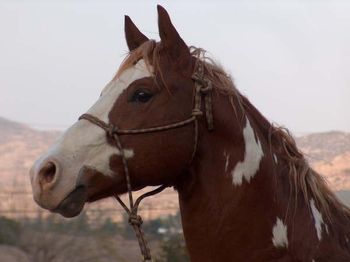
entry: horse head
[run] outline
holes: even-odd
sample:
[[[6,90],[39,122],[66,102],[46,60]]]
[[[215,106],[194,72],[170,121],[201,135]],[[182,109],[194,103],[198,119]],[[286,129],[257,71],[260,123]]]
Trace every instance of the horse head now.
[[[138,190],[146,186],[165,185],[172,185],[187,167],[193,151],[194,137],[193,125],[185,125],[178,128],[155,132],[132,135],[126,134],[120,137],[124,148],[119,148],[111,134],[86,119],[82,118],[71,126],[53,146],[35,162],[30,172],[31,182],[35,201],[42,207],[69,217],[79,214],[83,208],[85,202],[90,202],[117,194],[121,194],[127,192],[127,186],[123,163],[122,154],[128,163],[132,190]],[[134,130],[166,125],[184,120],[192,114],[194,82],[191,77],[194,69],[195,60],[191,54],[188,47],[177,32],[164,8],[158,5],[158,22],[160,42],[150,40],[140,32],[128,16],[125,16],[125,36],[130,52],[120,67],[116,75],[102,91],[99,98],[87,113],[109,125],[124,130]]]
[[[79,215],[85,203],[108,197],[134,191],[147,186],[175,186],[178,191],[182,222],[186,242],[192,261],[350,261],[349,229],[350,210],[338,201],[319,174],[312,170],[303,155],[298,149],[293,138],[282,128],[272,125],[235,87],[231,79],[220,66],[202,56],[203,50],[196,48],[189,48],[178,34],[164,8],[158,6],[160,43],[150,40],[139,31],[129,17],[125,17],[125,35],[130,52],[111,81],[103,90],[98,100],[33,166],[30,171],[34,198],[40,206],[68,217]],[[141,224],[135,213],[129,212],[129,222],[135,227]],[[150,258],[148,252],[142,251],[144,258]]]

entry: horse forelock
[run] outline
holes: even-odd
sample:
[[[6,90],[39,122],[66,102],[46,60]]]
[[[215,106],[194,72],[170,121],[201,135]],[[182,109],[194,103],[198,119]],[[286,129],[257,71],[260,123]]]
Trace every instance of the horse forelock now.
[[[134,66],[138,61],[142,59],[144,60],[146,65],[150,72],[150,73],[154,74],[155,69],[151,69],[154,68],[153,59],[152,57],[156,46],[158,44],[153,40],[149,40],[140,45],[139,47],[133,50],[127,54],[117,71],[113,79],[115,79],[119,77],[124,71]]]
[[[236,88],[230,75],[227,74],[221,65],[208,56],[206,50],[194,46],[190,46],[189,49],[191,56],[195,58],[196,64],[194,67],[194,71],[195,71],[199,63],[203,63],[205,77],[209,79],[213,83],[213,87],[219,92],[230,96],[234,96],[239,97],[239,92]],[[162,80],[167,76],[163,75],[161,62],[160,51],[161,47],[160,42],[156,42],[155,40],[148,40],[142,44],[137,48],[128,53],[119,68],[114,78],[116,78],[121,75],[124,71],[133,66],[141,59],[143,59],[148,67],[154,70],[150,70],[154,77],[158,74],[160,74]]]

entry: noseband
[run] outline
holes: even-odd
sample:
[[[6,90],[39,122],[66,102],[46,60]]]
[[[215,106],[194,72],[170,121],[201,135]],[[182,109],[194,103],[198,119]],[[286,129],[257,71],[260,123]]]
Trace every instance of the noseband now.
[[[191,158],[189,163],[191,163],[195,156],[198,144],[198,119],[203,115],[202,106],[202,98],[204,98],[205,102],[204,106],[207,125],[208,130],[213,130],[212,97],[211,99],[212,84],[210,80],[204,77],[204,62],[197,61],[197,69],[191,77],[195,84],[194,93],[194,106],[190,117],[185,120],[161,126],[139,129],[119,129],[117,126],[110,123],[109,124],[90,114],[84,114],[79,117],[79,120],[84,119],[104,129],[109,137],[114,141],[116,146],[119,148],[124,170],[129,198],[129,207],[123,202],[117,194],[114,195],[115,198],[125,210],[129,217],[129,223],[133,228],[137,237],[143,258],[143,261],[152,261],[151,254],[141,227],[142,223],[142,217],[137,213],[140,202],[145,198],[163,191],[168,185],[163,185],[153,190],[142,195],[134,202],[133,200],[131,183],[129,170],[125,153],[120,140],[120,135],[134,135],[159,132],[183,127],[192,123],[194,124],[194,144]]]

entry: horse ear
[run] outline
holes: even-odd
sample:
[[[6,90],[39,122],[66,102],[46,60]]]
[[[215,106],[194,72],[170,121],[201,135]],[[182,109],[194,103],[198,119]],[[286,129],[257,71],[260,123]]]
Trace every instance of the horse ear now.
[[[191,57],[190,52],[188,47],[177,31],[173,25],[167,12],[161,5],[157,5],[158,15],[158,21],[159,33],[161,40],[161,44],[166,50],[170,55],[173,60],[178,61],[180,60],[181,62],[186,61],[187,64]]]
[[[125,34],[126,41],[129,49],[129,51],[131,51],[137,48],[143,43],[149,40],[144,34],[143,35],[132,21],[129,16],[125,15],[125,22],[124,26]]]

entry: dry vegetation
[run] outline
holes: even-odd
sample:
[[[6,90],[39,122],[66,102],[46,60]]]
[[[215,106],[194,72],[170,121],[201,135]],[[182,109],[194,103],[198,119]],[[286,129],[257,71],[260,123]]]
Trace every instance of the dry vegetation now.
[[[62,218],[54,217],[59,220],[60,229],[55,228],[39,229],[27,221],[38,221],[41,226],[46,224],[39,221],[51,219],[49,213],[38,208],[32,199],[28,174],[29,167],[36,157],[46,150],[58,136],[60,132],[46,132],[33,130],[26,126],[0,118],[0,217],[4,216],[17,219],[21,228],[19,234],[13,224],[0,227],[0,244],[7,244],[16,245],[17,249],[7,246],[0,246],[1,260],[6,258],[6,262],[18,261],[51,262],[71,261],[69,262],[96,261],[108,262],[113,261],[140,261],[139,248],[131,232],[125,231],[126,226],[122,211],[113,200],[109,199],[90,205],[86,208],[86,221],[77,223],[78,230],[69,224],[64,224]],[[341,132],[329,132],[320,134],[314,134],[297,138],[297,143],[305,154],[314,168],[326,177],[333,190],[344,190],[339,194],[350,203],[350,134]],[[163,247],[163,258],[158,257],[160,261],[170,261],[167,256],[176,250],[175,254],[181,254],[181,257],[171,261],[186,261],[186,255],[185,248],[179,245],[178,239],[180,226],[178,217],[169,224],[157,218],[173,215],[178,211],[178,203],[176,193],[173,189],[169,189],[156,197],[146,200],[141,207],[141,213],[146,221],[149,221],[147,231],[151,232],[153,249],[160,254],[160,247]],[[164,236],[157,234],[156,229],[164,225],[164,223],[177,233]],[[19,237],[11,240],[8,236],[8,229],[14,227],[15,234],[11,234]],[[105,226],[111,226],[113,234],[104,234]],[[122,226],[115,232],[116,222]],[[11,242],[2,242],[1,235]],[[89,224],[88,229],[83,227]],[[169,236],[175,236],[174,240]],[[13,261],[9,260],[12,255]]]
[[[345,190],[350,190],[350,133],[338,132],[330,132],[317,134],[313,134],[301,137],[297,139],[297,143],[302,149],[308,158],[312,166],[320,173],[326,177],[332,189],[336,191]]]

